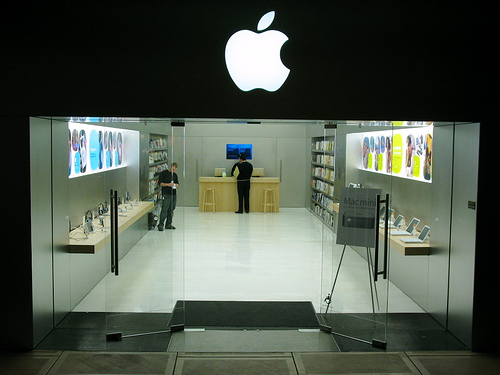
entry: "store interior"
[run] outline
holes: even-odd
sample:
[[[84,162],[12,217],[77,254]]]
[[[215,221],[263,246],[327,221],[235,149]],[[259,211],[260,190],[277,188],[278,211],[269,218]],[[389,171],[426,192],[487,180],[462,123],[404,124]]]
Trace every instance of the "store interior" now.
[[[474,195],[478,185],[468,172],[477,160],[479,125],[434,122],[225,119],[89,118],[31,118],[33,136],[45,126],[53,129],[50,137],[32,145],[32,174],[50,171],[51,181],[40,189],[38,198],[32,197],[32,210],[51,211],[50,232],[34,231],[41,243],[50,234],[57,242],[49,260],[46,252],[40,251],[34,277],[40,284],[34,299],[41,312],[35,328],[39,349],[186,351],[251,351],[450,350],[465,350],[471,345],[473,258],[471,251]],[[385,255],[368,246],[337,243],[340,198],[347,187],[380,190],[382,199],[388,195],[388,221],[404,215],[406,225],[418,217],[417,232],[428,226],[432,229],[424,243],[403,245],[398,236],[381,231],[389,239]],[[202,178],[216,178],[215,192],[232,177],[218,177],[216,169],[229,172],[236,161],[228,156],[228,145],[252,145],[252,154],[248,161],[261,172],[252,181],[256,209],[245,215],[235,215],[234,197],[218,193],[217,200],[220,209],[224,200],[234,200],[229,210],[206,209]],[[160,209],[161,192],[158,188],[158,174],[174,162],[178,163],[177,207],[174,212],[175,230],[158,231],[155,225]],[[107,211],[113,190],[119,195],[119,221],[127,223],[119,234],[119,274],[111,271],[112,245],[106,240],[92,242],[98,235],[107,236],[111,219]],[[272,210],[266,211],[258,185],[267,178],[278,178]],[[292,321],[303,309],[312,312],[316,324]],[[235,317],[242,305],[252,313]],[[34,227],[48,226],[34,218]],[[383,267],[387,273],[374,280]],[[48,143],[53,152],[44,155]],[[362,149],[367,138],[369,151]],[[377,230],[386,225],[378,220]],[[47,194],[51,200],[37,199]]]

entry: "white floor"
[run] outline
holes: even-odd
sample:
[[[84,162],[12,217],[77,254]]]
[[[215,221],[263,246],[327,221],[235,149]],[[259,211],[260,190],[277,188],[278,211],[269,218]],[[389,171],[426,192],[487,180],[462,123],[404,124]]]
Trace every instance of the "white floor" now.
[[[324,299],[331,290],[343,246],[334,244],[336,236],[305,208],[281,208],[279,213],[254,213],[246,214],[199,212],[197,208],[177,207],[173,223],[177,230],[149,231],[120,262],[120,276],[108,275],[84,298],[74,311],[143,312],[171,312],[176,300],[312,301],[318,313],[325,310]],[[372,312],[372,303],[366,261],[347,246],[329,311],[354,312]],[[377,311],[402,312],[422,312],[421,308],[393,285],[382,279],[377,285],[378,302]],[[385,301],[387,288],[389,292],[388,305]]]

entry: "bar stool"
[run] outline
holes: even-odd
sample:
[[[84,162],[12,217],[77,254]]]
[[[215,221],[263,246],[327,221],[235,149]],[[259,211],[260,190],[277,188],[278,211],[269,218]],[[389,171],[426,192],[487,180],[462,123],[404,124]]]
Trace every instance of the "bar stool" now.
[[[267,212],[267,208],[269,207],[273,208],[271,212],[277,212],[276,205],[276,199],[275,190],[273,189],[264,189],[263,192],[264,196],[263,201],[263,213]]]
[[[206,206],[212,206],[212,211],[216,213],[216,199],[215,188],[205,188],[203,194],[203,203],[202,208],[203,206],[203,212],[207,211],[206,210]]]

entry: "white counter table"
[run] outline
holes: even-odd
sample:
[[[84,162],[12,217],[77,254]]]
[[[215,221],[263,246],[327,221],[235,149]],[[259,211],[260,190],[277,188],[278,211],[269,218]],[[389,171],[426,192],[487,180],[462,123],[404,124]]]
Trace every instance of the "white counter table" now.
[[[217,203],[216,211],[229,212],[238,210],[238,199],[236,178],[232,177],[199,177],[199,210],[203,211],[203,194],[205,188],[215,188]],[[280,180],[278,177],[251,177],[250,200],[250,212],[263,212],[263,198],[265,189],[275,189],[277,213],[279,210]]]

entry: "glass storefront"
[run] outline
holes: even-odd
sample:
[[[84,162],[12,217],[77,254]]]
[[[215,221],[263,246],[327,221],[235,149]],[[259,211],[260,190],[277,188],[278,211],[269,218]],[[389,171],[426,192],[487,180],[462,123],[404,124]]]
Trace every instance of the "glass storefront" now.
[[[69,171],[66,181],[70,235],[69,254],[55,258],[54,295],[69,295],[69,302],[54,319],[55,329],[42,344],[41,348],[121,350],[205,350],[199,342],[226,339],[230,331],[238,337],[234,350],[243,350],[249,336],[240,337],[245,332],[261,332],[259,339],[271,343],[273,335],[301,333],[289,341],[323,340],[314,350],[348,350],[351,341],[367,348],[412,347],[419,340],[406,343],[391,341],[396,321],[410,326],[426,317],[446,335],[451,224],[453,145],[454,125],[442,123],[339,121],[271,121],[245,128],[249,134],[236,134],[234,120],[111,119],[73,119],[68,127]],[[230,172],[235,160],[227,159],[226,144],[253,144],[253,158],[248,160],[261,175],[252,178],[251,214],[235,215],[236,206],[224,211],[223,200],[236,199],[220,183],[231,182]],[[175,161],[178,187],[164,195],[159,174],[171,169]],[[199,183],[202,177],[213,177],[219,185],[208,199]],[[162,207],[174,207],[173,220],[158,231]],[[311,310],[316,323],[291,319]],[[279,178],[279,188],[265,185],[265,178]],[[99,236],[107,238],[88,247],[89,242]],[[66,119],[53,119],[61,126],[68,123]],[[451,346],[458,349],[464,345],[456,340]],[[290,136],[290,126],[301,130]],[[215,204],[205,209],[205,198]],[[226,177],[217,177],[217,170],[226,172]],[[60,286],[69,280],[66,290]]]

